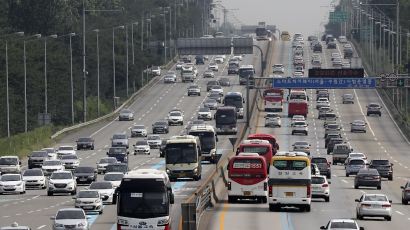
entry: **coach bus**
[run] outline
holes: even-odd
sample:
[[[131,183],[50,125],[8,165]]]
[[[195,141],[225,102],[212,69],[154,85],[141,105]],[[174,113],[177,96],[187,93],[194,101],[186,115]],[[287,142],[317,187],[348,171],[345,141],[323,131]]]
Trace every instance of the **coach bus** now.
[[[264,106],[264,110],[267,112],[282,112],[283,110],[283,89],[276,88],[272,88],[270,89],[266,89],[263,93]]]
[[[292,117],[295,115],[302,115],[307,118],[308,110],[308,101],[309,99],[305,90],[291,90],[288,97],[288,117]]]

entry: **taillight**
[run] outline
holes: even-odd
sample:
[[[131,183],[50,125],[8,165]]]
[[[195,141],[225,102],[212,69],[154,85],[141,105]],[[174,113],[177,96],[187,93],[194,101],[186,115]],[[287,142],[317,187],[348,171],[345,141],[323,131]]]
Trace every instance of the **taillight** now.
[[[269,197],[272,197],[272,186],[268,186],[269,189],[268,192]]]
[[[117,224],[117,230],[121,230],[121,225],[119,224]]]
[[[329,185],[327,184],[323,184],[322,187],[329,187]]]
[[[410,188],[409,188],[404,191],[406,192],[410,192]]]
[[[267,191],[267,188],[268,186],[266,182],[264,184],[264,191]]]
[[[311,197],[311,185],[309,185],[311,184],[307,185],[307,197]]]
[[[371,207],[371,205],[369,204],[361,204],[362,207]]]
[[[228,182],[228,190],[231,190],[231,182]]]
[[[391,204],[385,204],[381,206],[384,208],[392,207],[391,206]]]
[[[380,176],[375,176],[372,178],[376,179],[380,179]]]
[[[330,167],[330,162],[327,162],[327,166]]]

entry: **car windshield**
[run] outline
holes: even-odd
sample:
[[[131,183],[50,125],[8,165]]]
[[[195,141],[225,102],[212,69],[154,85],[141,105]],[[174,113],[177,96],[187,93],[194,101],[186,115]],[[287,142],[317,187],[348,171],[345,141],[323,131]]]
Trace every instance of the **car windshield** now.
[[[268,153],[269,148],[268,147],[260,146],[254,146],[250,145],[252,146],[243,146],[242,151],[243,152],[254,153],[258,153],[259,155],[263,155],[267,153]]]
[[[141,140],[136,142],[136,146],[141,145],[148,145],[148,142],[145,140]]]
[[[370,106],[368,107],[379,107],[379,105],[377,104],[372,103],[368,105]]]
[[[208,99],[204,102],[207,103],[216,103],[216,100],[212,99]]]
[[[301,121],[297,122],[295,122],[294,125],[297,126],[301,126],[306,125],[306,123]]]
[[[364,200],[365,201],[388,201],[387,197],[382,195],[365,195]]]
[[[280,117],[280,115],[275,113],[270,113],[266,114],[266,117],[269,118],[275,118]]]
[[[300,142],[295,142],[294,145],[297,146],[306,146],[310,144],[307,142],[302,141]]]
[[[192,125],[204,124],[205,122],[202,120],[194,120],[192,123]]]
[[[195,85],[191,85],[190,87],[189,85],[189,89],[197,89],[199,87]]]
[[[78,142],[92,142],[92,138],[80,138],[79,137]]]
[[[91,184],[89,188],[92,189],[112,189],[112,184],[109,182],[95,182],[91,183]]]
[[[21,180],[20,175],[11,175],[11,174],[9,175],[5,174],[7,175],[3,175],[1,178],[1,181],[19,181]]]
[[[160,140],[160,137],[158,136],[150,135],[152,136],[148,136],[147,139],[148,140]]]
[[[99,195],[98,191],[81,191],[79,192],[77,197],[80,198],[98,198],[99,196]]]
[[[356,125],[363,125],[366,123],[364,121],[360,120],[355,120],[353,123]]]
[[[72,174],[70,173],[53,173],[50,178],[51,179],[72,179]]]
[[[329,129],[338,129],[339,127],[339,125],[337,124],[329,124],[329,126],[328,124],[326,128]]]
[[[172,112],[171,111],[170,116],[181,116],[181,113],[179,112]]]
[[[349,163],[351,165],[363,165],[366,163],[362,160],[350,160]]]
[[[56,220],[67,219],[84,219],[86,218],[83,211],[79,210],[63,210],[58,212],[56,218],[55,218]]]
[[[157,123],[156,121],[154,125],[161,126],[163,126],[167,124],[167,123],[162,121],[158,121]]]
[[[113,134],[113,139],[127,139],[127,136],[124,134],[115,134],[114,136]]]
[[[132,128],[137,129],[145,129],[144,125],[136,125]]]
[[[0,165],[17,165],[18,163],[18,159],[16,158],[11,158],[3,157],[5,158],[0,158]]]
[[[62,161],[63,160],[72,159],[78,159],[78,156],[74,155],[65,155],[61,156]]]
[[[25,171],[24,170],[23,176],[43,176],[43,172],[39,169],[29,169]]]
[[[336,118],[336,114],[332,113],[327,113],[326,116],[326,118]]]
[[[327,159],[325,158],[312,158],[311,161],[313,163],[317,163],[315,164],[320,163],[327,163]]]
[[[127,150],[126,149],[125,147],[110,147],[108,153],[111,154],[118,154],[122,153],[125,154]]]
[[[358,173],[358,175],[379,175],[378,171],[375,169],[374,170],[370,169],[362,169],[364,170],[360,170]]]
[[[101,164],[108,163],[117,163],[117,160],[114,158],[102,158],[104,159],[100,159],[99,163]]]
[[[63,147],[59,147],[60,152],[62,150],[74,150],[74,148],[70,146],[61,146]]]
[[[357,227],[355,223],[353,222],[333,222],[332,224],[331,222],[330,229],[357,229]]]
[[[389,161],[387,160],[374,160],[370,163],[373,165],[389,165]]]
[[[200,107],[199,112],[208,112],[211,110],[208,108],[201,108]]]
[[[117,174],[107,174],[104,176],[104,180],[107,181],[121,181],[124,175],[125,174],[119,173],[115,173]]]
[[[92,173],[94,172],[94,168],[92,167],[78,167],[75,169],[75,173]]]
[[[312,184],[321,184],[325,183],[325,179],[322,177],[312,177]]]
[[[37,152],[33,152],[31,153],[31,157],[48,157],[48,153],[44,151],[39,151]]]
[[[45,161],[43,164],[43,166],[51,166],[62,165],[61,161],[55,160],[51,160],[53,161]]]

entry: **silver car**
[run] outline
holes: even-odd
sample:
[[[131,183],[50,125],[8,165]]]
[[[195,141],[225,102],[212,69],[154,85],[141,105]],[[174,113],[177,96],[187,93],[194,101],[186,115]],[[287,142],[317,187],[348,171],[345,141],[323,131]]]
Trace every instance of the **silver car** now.
[[[346,177],[349,177],[349,175],[356,174],[361,170],[361,169],[366,168],[366,161],[361,158],[352,158],[346,163],[345,167],[346,173]]]
[[[124,109],[120,111],[119,117],[119,121],[127,121],[134,120],[134,112],[128,109]]]
[[[366,193],[362,195],[360,199],[358,199],[354,200],[358,203],[356,209],[356,215],[358,220],[362,220],[364,216],[369,217],[383,217],[386,221],[391,221],[392,213],[392,204],[391,206],[392,201],[388,199],[387,195],[381,194],[366,194]]]
[[[351,132],[362,132],[366,133],[366,129],[367,123],[365,121],[361,120],[355,120],[351,123]]]
[[[405,185],[403,186],[401,186],[402,192],[402,204],[407,205],[410,199],[410,181],[407,181]]]
[[[83,209],[86,212],[97,212],[100,214],[104,213],[103,212],[103,204],[101,196],[99,192],[98,191],[88,190],[82,190],[78,192],[76,197],[72,199],[75,199],[75,207]]]
[[[203,106],[206,107],[207,107],[212,110],[216,110],[218,106],[218,104],[216,100],[212,99],[207,99],[203,102]]]
[[[265,127],[281,127],[281,118],[280,114],[276,113],[267,113],[265,116]]]
[[[295,142],[292,146],[293,148],[293,151],[302,152],[304,152],[308,154],[309,156],[310,154],[310,146],[311,146],[308,142],[304,141],[299,141]]]
[[[87,220],[88,218],[85,213],[83,209],[77,208],[63,208],[59,210],[58,209],[56,216],[51,218],[53,221],[52,229],[55,230],[63,230],[70,229],[83,230],[87,230],[89,229],[89,225]]]
[[[125,134],[114,134],[112,138],[111,137],[112,144],[111,142],[112,147],[126,147],[127,149],[129,148],[129,144],[127,135]]]

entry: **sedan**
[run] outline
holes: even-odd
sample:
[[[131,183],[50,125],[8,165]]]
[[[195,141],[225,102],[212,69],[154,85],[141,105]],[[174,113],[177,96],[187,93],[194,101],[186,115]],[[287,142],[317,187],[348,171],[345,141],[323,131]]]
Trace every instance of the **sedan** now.
[[[329,102],[328,98],[319,98],[316,103],[316,108],[319,109],[322,107],[328,107],[330,106],[330,102]]]
[[[276,113],[267,113],[265,116],[265,127],[281,127],[281,118],[280,114]]]
[[[152,148],[159,148],[161,144],[161,139],[159,135],[148,135],[147,137],[147,141],[151,149]]]
[[[154,134],[161,133],[169,133],[169,128],[168,121],[157,121],[153,124],[152,125],[152,131]]]
[[[55,230],[64,230],[70,228],[78,230],[87,230],[89,229],[89,225],[87,219],[87,217],[83,209],[77,208],[63,208],[58,210],[56,215],[55,217],[51,217],[51,220],[53,220],[52,229]]]
[[[115,190],[111,182],[105,181],[101,181],[97,182],[92,182],[89,188],[89,190],[96,191],[98,191],[100,194],[104,203],[116,204],[116,200],[114,196]]]
[[[97,178],[97,169],[93,168],[95,167],[85,166],[78,166],[74,171],[74,175],[78,184],[82,183],[89,184],[96,180]]]
[[[362,132],[366,133],[366,129],[367,123],[365,121],[361,120],[355,120],[351,123],[351,132]]]
[[[215,76],[214,72],[211,70],[207,70],[203,73],[203,77],[206,78],[214,78]]]
[[[218,104],[216,100],[212,99],[207,99],[203,102],[203,106],[206,107],[207,107],[212,110],[216,110],[218,106]]]
[[[120,186],[122,179],[124,175],[123,173],[119,172],[112,172],[105,174],[103,180],[106,181],[111,182],[114,188],[118,188]]]
[[[146,137],[147,135],[147,131],[144,125],[134,125],[131,129],[131,137]]]
[[[53,172],[58,171],[65,170],[65,167],[62,161],[58,160],[45,160],[42,166],[42,170],[45,176],[50,176]]]
[[[76,155],[66,155],[61,157],[61,161],[66,169],[74,169],[78,167],[80,163],[79,157]]]
[[[212,116],[211,111],[208,107],[204,107],[199,109],[197,118],[199,119],[208,120],[212,120]]]
[[[119,121],[127,121],[134,120],[134,112],[128,109],[124,109],[120,111],[119,117]]]
[[[292,146],[293,148],[293,151],[302,152],[304,152],[308,154],[309,156],[310,154],[310,146],[311,146],[308,142],[304,141],[299,141],[295,142]]]
[[[75,199],[75,208],[80,208],[84,210],[86,212],[97,212],[100,214],[104,213],[103,212],[103,205],[101,196],[99,192],[98,191],[82,190],[78,192],[76,197],[72,199]]]
[[[223,88],[219,85],[214,85],[216,86],[212,86],[210,91],[213,92],[219,93],[222,97],[224,94]]]
[[[217,64],[215,63],[210,63],[208,67],[208,69],[213,71],[218,72],[219,68]]]
[[[354,181],[354,188],[357,189],[361,186],[373,187],[377,187],[378,190],[382,189],[381,188],[381,178],[379,172],[378,173],[377,169],[373,169],[363,168],[365,169],[361,169],[357,174]]]
[[[222,102],[222,96],[217,92],[211,92],[208,96],[208,98],[216,100],[219,104],[220,103]]]
[[[25,183],[23,180],[22,176],[19,174],[5,174],[1,176],[0,181],[0,194],[7,193],[18,193],[23,194],[26,192],[25,189]]]
[[[98,174],[103,173],[105,173],[106,169],[106,168],[109,164],[113,164],[118,163],[117,159],[114,157],[103,157],[105,158],[101,158],[97,163],[97,170]]]
[[[33,188],[44,189],[46,188],[46,179],[42,170],[40,169],[28,169],[24,171],[23,176],[23,181],[25,182],[25,186],[29,188]]]
[[[94,150],[94,139],[90,137],[81,137],[79,138],[78,138],[76,142],[77,144],[77,150],[86,149]]]
[[[350,219],[331,219],[326,226],[321,226],[320,229],[327,230],[339,230],[343,229],[348,230],[364,230],[364,228],[363,227],[359,227],[358,223],[354,220]]]
[[[408,182],[403,186],[401,186],[402,192],[402,204],[403,204],[407,205],[410,199],[410,181],[406,181]]]
[[[316,176],[312,176],[312,185],[311,183],[312,189],[312,198],[321,198],[325,200],[325,202],[329,202],[330,200],[330,188],[329,186],[330,182],[328,182],[326,176],[318,175],[314,175]]]
[[[366,194],[366,193],[362,195],[360,199],[358,199],[354,200],[358,203],[356,209],[356,213],[357,219],[362,220],[364,216],[369,217],[383,217],[386,221],[391,221],[392,213],[391,205],[392,201],[388,199],[387,195],[381,194]]]
[[[149,155],[150,153],[150,146],[147,141],[148,140],[138,140],[134,146],[134,155],[140,154],[144,154]]]
[[[272,67],[273,74],[274,73],[279,73],[283,74],[285,72],[284,65],[282,64],[274,64]]]
[[[345,104],[354,104],[354,98],[353,94],[344,94],[342,97],[342,103]]]
[[[230,79],[226,78],[220,78],[219,81],[220,85],[224,87],[229,87],[231,84]]]

